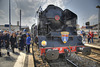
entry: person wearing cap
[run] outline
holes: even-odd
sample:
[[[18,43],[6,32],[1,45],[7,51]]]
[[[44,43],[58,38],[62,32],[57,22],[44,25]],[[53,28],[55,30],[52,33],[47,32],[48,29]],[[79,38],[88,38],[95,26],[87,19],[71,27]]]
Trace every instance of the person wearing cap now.
[[[30,46],[31,42],[30,44],[31,38],[29,33],[27,33],[26,36],[27,36],[26,41],[26,52],[29,53],[30,53]]]
[[[26,34],[24,33],[22,33],[20,43],[20,50],[23,51],[24,49],[25,44],[26,46]]]

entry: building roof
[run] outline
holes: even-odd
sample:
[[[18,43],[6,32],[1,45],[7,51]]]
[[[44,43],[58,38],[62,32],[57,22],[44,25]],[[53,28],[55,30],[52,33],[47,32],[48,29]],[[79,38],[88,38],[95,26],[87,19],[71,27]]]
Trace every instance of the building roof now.
[[[29,28],[29,26],[21,26],[21,28]]]

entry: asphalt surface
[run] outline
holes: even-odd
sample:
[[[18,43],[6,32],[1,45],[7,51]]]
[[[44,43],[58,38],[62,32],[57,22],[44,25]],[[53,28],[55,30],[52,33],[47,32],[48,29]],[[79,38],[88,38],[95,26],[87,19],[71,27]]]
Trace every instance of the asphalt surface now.
[[[7,50],[4,48],[1,49],[1,52],[2,52],[2,57],[0,57],[0,67],[16,67],[15,64],[17,62],[21,63],[19,66],[20,67],[20,65],[24,62],[26,62],[27,61],[27,58],[25,57],[25,61],[23,60],[24,59],[23,56],[21,57],[22,60],[20,62],[16,60],[18,60],[18,58],[20,56],[21,53],[25,54],[26,57],[25,49],[23,52],[19,51],[18,49],[15,48],[15,53],[12,53],[12,51],[10,50],[10,56],[7,56]],[[25,64],[27,64],[27,63],[24,64],[23,67],[25,66],[25,67],[27,67]],[[23,62],[21,62],[23,60]]]
[[[1,48],[2,56],[1,58],[0,56],[0,67],[13,67],[17,59],[20,54],[18,50],[19,49],[15,49],[15,53],[10,52],[10,56],[7,56],[7,51],[4,47],[2,50]]]
[[[7,56],[7,50],[4,48],[1,49],[2,55],[2,57],[0,57],[0,67],[34,67],[34,64],[32,52],[32,46],[30,49],[31,53],[27,54],[26,53],[25,48],[23,51],[19,51],[19,50],[15,48],[15,53],[12,53],[11,49],[10,51],[10,56]]]

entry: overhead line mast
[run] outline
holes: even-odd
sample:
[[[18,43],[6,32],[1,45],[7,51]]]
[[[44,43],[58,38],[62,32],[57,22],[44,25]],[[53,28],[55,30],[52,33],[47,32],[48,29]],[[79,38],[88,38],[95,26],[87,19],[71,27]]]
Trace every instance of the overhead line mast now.
[[[9,0],[9,30],[11,33],[11,1]]]
[[[98,16],[98,36],[100,36],[100,6],[99,5],[95,7],[99,9]]]

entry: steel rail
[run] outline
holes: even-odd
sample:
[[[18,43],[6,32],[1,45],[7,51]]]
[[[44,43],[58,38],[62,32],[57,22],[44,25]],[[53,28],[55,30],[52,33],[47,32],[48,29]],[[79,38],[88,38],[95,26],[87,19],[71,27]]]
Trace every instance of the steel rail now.
[[[78,67],[78,65],[77,65],[73,62],[70,60],[66,58],[66,62],[67,61],[72,65],[75,67]]]
[[[92,57],[86,56],[87,57],[98,62],[100,62],[100,60],[98,60]]]
[[[91,52],[91,53],[96,54],[99,56],[100,56],[100,54],[95,52]]]
[[[100,60],[98,60],[93,57],[91,57],[87,55],[88,56],[84,56],[90,59],[94,60],[98,62],[100,62]],[[79,53],[77,54],[81,55],[83,54]]]

